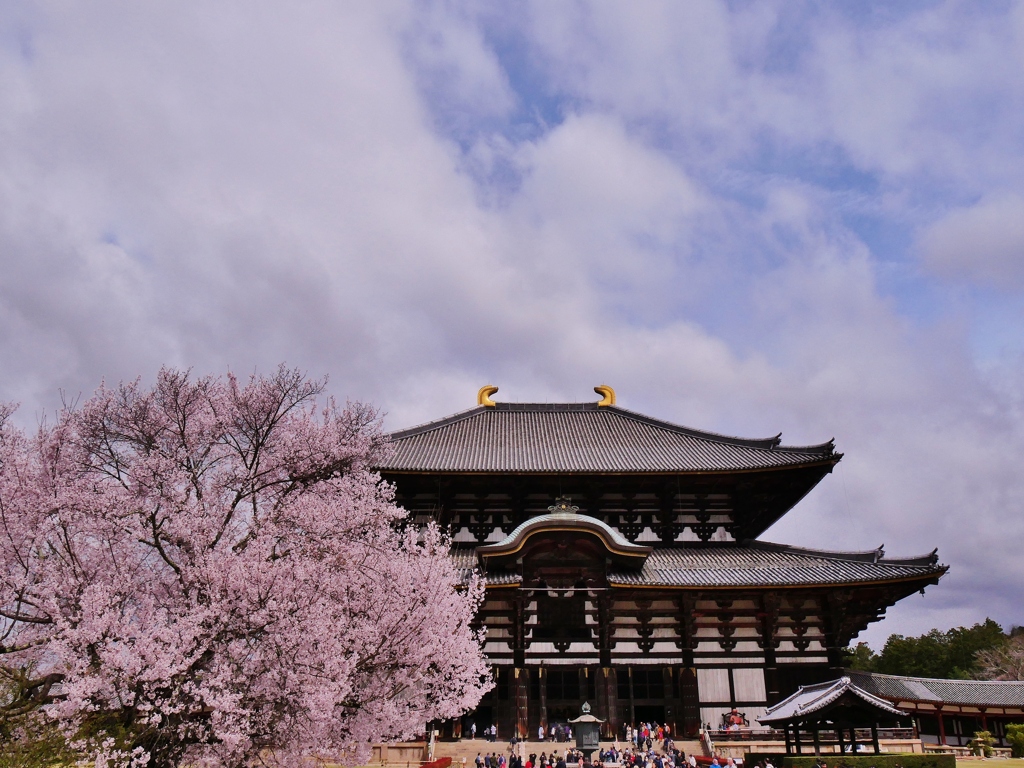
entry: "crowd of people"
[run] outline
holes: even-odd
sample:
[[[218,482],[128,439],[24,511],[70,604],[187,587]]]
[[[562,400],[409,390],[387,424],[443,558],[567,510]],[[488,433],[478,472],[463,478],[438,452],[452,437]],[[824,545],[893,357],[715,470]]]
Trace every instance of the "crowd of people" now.
[[[630,768],[697,768],[697,760],[675,748],[670,726],[653,723],[643,723],[637,726],[627,725],[623,732],[625,744],[621,749],[618,741],[592,755],[593,763],[588,762],[584,753],[568,745],[574,737],[570,725],[554,723],[547,728],[538,727],[538,741],[567,744],[565,751],[554,749],[531,753],[526,757],[523,748],[517,748],[519,740],[514,736],[510,739],[508,754],[496,752],[479,752],[474,760],[475,768],[591,768],[595,766],[622,766]],[[494,726],[483,728],[483,735],[490,741],[496,741]],[[469,727],[472,737],[476,737],[476,724]],[[729,768],[724,765],[715,768]]]
[[[475,768],[600,768],[614,766],[625,768],[698,768],[740,768],[743,762],[732,758],[712,758],[709,767],[705,757],[699,763],[695,755],[688,755],[675,747],[670,726],[653,723],[642,723],[636,726],[625,725],[623,731],[625,745],[620,747],[619,741],[593,754],[593,763],[587,761],[585,754],[567,745],[563,752],[557,749],[547,750],[525,756],[518,739],[514,737],[510,740],[508,755],[502,752],[478,753],[475,759]],[[572,740],[572,730],[568,725],[552,724],[549,729],[538,728],[538,741],[566,743]],[[483,728],[484,736],[490,741],[497,741],[494,725]],[[742,768],[775,768],[770,762],[762,761],[756,765]],[[470,729],[472,736],[476,737],[475,723]],[[828,768],[823,763],[814,768]],[[463,758],[463,768],[468,767]]]
[[[491,724],[493,725],[483,727],[483,735],[486,740],[492,742],[497,742],[497,728],[496,724]],[[469,727],[470,738],[475,739],[477,738],[477,726],[475,722],[472,722]],[[486,767],[491,768],[491,766]]]
[[[669,725],[660,725],[656,723],[643,723],[635,727],[630,724],[624,724],[623,729],[624,740],[639,750],[651,751],[659,744],[664,753],[669,753],[673,751],[673,747],[671,729]]]
[[[531,752],[526,758],[520,757],[515,751],[507,760],[503,754],[478,754],[475,761],[476,768],[588,768],[613,765],[626,766],[633,768],[696,768],[697,764],[695,758],[686,756],[678,751],[668,754],[629,748],[621,750],[613,746],[596,754],[594,763],[587,762],[584,753],[570,747],[561,753],[554,749],[549,755],[545,750],[539,754]]]

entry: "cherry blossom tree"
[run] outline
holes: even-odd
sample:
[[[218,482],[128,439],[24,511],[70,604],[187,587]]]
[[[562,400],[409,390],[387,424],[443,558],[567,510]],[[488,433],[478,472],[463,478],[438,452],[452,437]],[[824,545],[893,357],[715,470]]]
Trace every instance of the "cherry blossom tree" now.
[[[102,766],[245,765],[257,757],[273,765],[308,765],[310,758],[356,763],[365,760],[372,741],[409,737],[431,719],[452,717],[475,705],[486,688],[487,670],[471,620],[483,593],[478,581],[464,587],[448,553],[449,542],[434,528],[417,529],[394,503],[392,489],[371,470],[389,450],[376,413],[366,406],[320,402],[324,384],[283,368],[270,377],[193,378],[187,373],[162,369],[152,389],[137,382],[101,389],[80,407],[69,407],[31,436],[11,425],[9,407],[0,413],[0,659],[11,673],[23,675],[21,706],[38,703]]]

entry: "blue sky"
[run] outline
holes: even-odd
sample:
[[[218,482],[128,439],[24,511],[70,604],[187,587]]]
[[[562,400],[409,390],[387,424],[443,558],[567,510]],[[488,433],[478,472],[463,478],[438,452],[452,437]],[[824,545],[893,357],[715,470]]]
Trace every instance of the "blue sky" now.
[[[333,394],[378,403],[395,429],[469,407],[478,386],[492,381],[509,400],[587,401],[598,382],[615,385],[623,406],[701,428],[808,444],[834,437],[846,457],[836,472],[767,535],[770,539],[834,549],[886,547],[894,555],[938,550],[952,570],[941,585],[901,604],[864,636],[877,646],[889,632],[919,632],[993,617],[1005,624],[1024,622],[1020,611],[1024,430],[1024,10],[1019,3],[574,3],[90,4],[88,8],[9,1],[0,10],[0,397],[19,402],[26,425],[56,407],[60,391],[88,393],[102,380],[152,376],[162,363],[208,372],[268,370],[282,360],[330,378]]]

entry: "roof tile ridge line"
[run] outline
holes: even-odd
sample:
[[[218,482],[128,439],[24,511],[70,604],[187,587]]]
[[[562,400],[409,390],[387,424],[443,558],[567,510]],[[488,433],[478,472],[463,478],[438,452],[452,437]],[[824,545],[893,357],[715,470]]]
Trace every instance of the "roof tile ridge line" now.
[[[478,406],[442,418],[403,429],[385,433],[386,437],[391,440],[401,439],[431,431],[461,421],[488,410],[488,406]]]
[[[819,692],[819,694],[809,706],[814,705],[820,708],[830,705],[838,699],[849,690],[850,686],[848,679],[845,683],[841,677],[840,679],[833,681],[829,687]]]
[[[923,683],[956,684],[963,684],[965,683],[976,684],[1014,685],[1024,686],[1024,681],[1002,681],[948,678],[931,678],[901,675],[894,675],[864,670],[848,670],[846,674],[853,673],[892,680],[910,680]]]
[[[595,411],[599,410],[597,402],[567,403],[539,403],[517,402],[502,402],[495,403],[494,409],[499,411],[522,412],[576,412]]]
[[[939,565],[938,558],[938,548],[936,547],[930,553],[905,557],[900,556],[894,557],[884,557],[879,560],[879,562],[896,565]]]
[[[846,689],[854,695],[871,704],[880,705],[891,710],[900,711],[888,701],[857,686],[851,682]]]
[[[851,562],[885,563],[889,565],[901,563],[892,563],[884,559],[875,559],[879,551],[876,549],[847,551],[839,550],[815,549],[811,547],[798,547],[791,544],[779,544],[775,542],[765,542],[758,539],[749,539],[739,543],[741,547],[749,547],[753,549],[763,549],[772,552],[781,552],[798,555],[816,555],[833,560],[844,560]]]
[[[823,444],[799,447],[781,445],[781,433],[769,438],[745,438],[718,433],[677,424],[626,409],[619,406],[607,406],[602,410],[617,413],[627,418],[696,438],[709,441],[769,451],[777,451],[801,453],[819,453],[824,456],[843,455],[834,453],[834,437]]]
[[[949,566],[941,564],[936,554],[937,549],[930,554],[917,557],[877,557],[879,550],[875,549],[862,552],[858,551],[849,552],[823,549],[814,549],[810,547],[799,547],[789,544],[777,544],[773,542],[764,542],[757,539],[750,539],[740,542],[740,546],[748,546],[754,549],[765,549],[775,552],[786,552],[794,554],[818,555],[833,560],[844,560],[848,562],[868,562],[874,565],[901,565],[907,567],[927,567],[944,568],[948,570]]]

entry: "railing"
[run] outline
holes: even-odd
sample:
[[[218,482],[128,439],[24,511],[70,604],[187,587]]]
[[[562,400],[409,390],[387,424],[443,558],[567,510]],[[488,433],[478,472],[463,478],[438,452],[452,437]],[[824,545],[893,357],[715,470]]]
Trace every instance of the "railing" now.
[[[703,748],[704,756],[709,757],[713,757],[715,753],[714,749],[714,745],[709,731],[701,729],[700,734],[701,743]]]
[[[784,730],[765,728],[756,729],[748,728],[736,730],[718,730],[706,732],[710,741],[711,737],[718,741],[785,741],[785,734]],[[915,739],[914,728],[878,728],[878,739]],[[838,743],[838,737],[835,730],[830,729],[821,729],[818,733],[819,743]],[[858,744],[870,744],[872,740],[871,728],[859,728],[855,730]],[[804,745],[809,745],[813,743],[813,731],[805,729],[800,729],[800,742]],[[844,742],[848,742],[848,734],[844,732]]]

